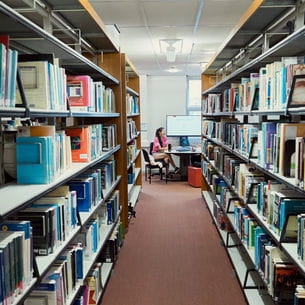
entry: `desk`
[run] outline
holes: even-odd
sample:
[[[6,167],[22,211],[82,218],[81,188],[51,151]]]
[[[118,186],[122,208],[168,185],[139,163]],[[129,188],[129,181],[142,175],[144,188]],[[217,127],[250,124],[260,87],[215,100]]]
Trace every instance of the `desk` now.
[[[191,157],[195,155],[200,155],[201,153],[201,149],[199,148],[197,148],[193,151],[192,150],[186,151],[178,151],[175,149],[173,149],[169,151],[165,151],[165,153],[179,156],[180,158],[180,167],[179,165],[181,172],[180,171],[181,176],[181,180],[186,181],[187,181],[188,175],[188,166],[192,165],[191,164]]]

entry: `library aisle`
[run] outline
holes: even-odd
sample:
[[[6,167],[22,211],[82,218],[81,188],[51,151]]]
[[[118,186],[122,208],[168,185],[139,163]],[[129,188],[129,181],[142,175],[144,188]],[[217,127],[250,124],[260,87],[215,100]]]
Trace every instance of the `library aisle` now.
[[[170,182],[166,184],[155,177],[151,185],[144,182],[143,189],[136,208],[137,218],[131,220],[128,233],[120,253],[120,257],[114,269],[103,298],[102,305],[228,305],[242,305],[246,304],[245,300],[224,248],[220,245],[220,238],[212,222],[208,211],[200,196],[200,190],[190,187],[184,182]]]

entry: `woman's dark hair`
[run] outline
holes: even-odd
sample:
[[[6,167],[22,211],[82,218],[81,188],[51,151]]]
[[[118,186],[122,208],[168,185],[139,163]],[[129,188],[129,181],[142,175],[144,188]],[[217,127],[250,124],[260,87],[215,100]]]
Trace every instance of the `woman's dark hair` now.
[[[160,134],[164,129],[165,128],[161,127],[157,129],[155,135],[158,139],[159,141],[160,146],[163,147],[163,144],[162,139]]]

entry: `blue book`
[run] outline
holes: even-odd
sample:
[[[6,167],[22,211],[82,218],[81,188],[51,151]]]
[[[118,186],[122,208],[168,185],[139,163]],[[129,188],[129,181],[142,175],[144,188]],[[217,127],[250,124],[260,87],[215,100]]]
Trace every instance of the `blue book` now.
[[[285,223],[285,221],[287,217],[287,215],[292,214],[300,214],[305,212],[305,199],[292,199],[286,198],[285,200],[284,198],[280,204],[279,210],[280,216],[280,220],[279,229],[282,230]]]
[[[254,240],[255,256],[255,263],[256,267],[258,266],[259,262],[259,255],[258,244],[259,240],[258,237],[263,234],[265,234],[262,228],[258,226],[253,230],[255,231]]]
[[[9,97],[9,107],[15,107],[16,91],[17,73],[18,51],[12,50],[11,53],[11,64],[9,68],[9,83],[10,81],[9,89],[9,93],[8,91]]]
[[[53,110],[55,109],[55,101],[54,90],[55,86],[53,74],[53,70],[54,68],[52,64],[51,63],[47,63],[48,75],[49,87],[50,105],[50,109]]]
[[[52,164],[50,164],[51,159],[52,161],[53,153],[52,141],[51,137],[18,137],[16,140],[16,152],[17,174],[17,184],[46,184],[51,182],[52,172]]]
[[[5,288],[5,278],[4,261],[4,255],[3,250],[0,250],[0,303],[3,302],[4,302],[5,296],[5,292],[4,294]]]
[[[83,279],[84,274],[83,273],[83,250],[82,248],[78,248],[75,250],[76,254],[76,269],[77,273],[76,271],[77,277],[79,279]]]
[[[89,212],[91,208],[92,199],[91,188],[90,178],[82,178],[84,179],[74,180],[68,184],[71,191],[76,191],[77,195],[77,205],[79,212]]]
[[[111,202],[108,201],[107,204],[107,224],[109,225],[113,223],[113,219],[112,214],[113,216],[112,206]]]
[[[7,60],[8,58],[7,67],[7,74],[6,76],[7,78],[5,92],[5,101],[4,103],[5,107],[10,107],[10,101],[11,85],[12,74],[11,76],[12,70],[11,71],[12,63],[12,52],[14,52],[10,49],[8,49],[8,55]]]
[[[97,225],[96,221],[94,221],[87,223],[89,224],[87,225],[92,227],[92,237],[93,245],[93,249],[92,249],[94,253],[97,251],[98,243],[98,238]]]

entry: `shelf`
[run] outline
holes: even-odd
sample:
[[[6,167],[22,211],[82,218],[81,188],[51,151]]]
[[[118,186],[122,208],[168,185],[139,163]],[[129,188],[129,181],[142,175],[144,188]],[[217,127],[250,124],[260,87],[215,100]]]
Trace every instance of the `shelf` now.
[[[67,237],[66,241],[65,241],[59,246],[55,249],[53,253],[46,256],[36,256],[36,260],[39,274],[41,278],[45,275],[50,267],[57,258],[65,249],[72,241],[80,231],[81,230],[81,226],[76,226],[70,233]]]
[[[141,186],[135,185],[137,186],[134,186],[132,193],[129,199],[129,202],[132,208],[135,208],[136,205],[139,197],[139,195],[141,191]]]
[[[126,92],[134,96],[139,97],[139,93],[127,86],[126,87]]]
[[[130,139],[128,140],[127,138],[127,144],[129,144],[136,139],[137,139],[140,134],[140,132],[137,132],[137,135]]]
[[[120,117],[120,113],[113,113],[95,112],[72,112],[70,116],[75,117],[92,117],[109,118]]]
[[[0,34],[5,34],[9,32],[11,40],[11,47],[20,50],[26,50],[27,53],[50,53],[51,49],[55,57],[61,59],[61,66],[67,70],[67,73],[89,75],[95,80],[100,80],[107,84],[119,84],[119,80],[114,77],[99,67],[59,39],[52,35],[30,20],[14,10],[14,9],[7,5],[2,1],[0,1],[0,15],[2,27],[1,28]]]
[[[22,185],[14,184],[9,184],[5,185],[0,188],[0,198],[3,198],[0,207],[0,221],[21,209],[25,208],[29,203],[38,199],[59,186],[64,184],[73,178],[79,175],[93,166],[97,164],[103,160],[108,158],[114,153],[120,149],[120,144],[113,149],[109,151],[104,153],[99,157],[91,162],[85,163],[73,163],[72,168],[66,170],[64,174],[59,177],[53,182],[49,184]],[[9,204],[5,204],[7,201],[9,197]]]
[[[102,268],[102,287],[104,288],[106,285],[110,277],[112,271],[113,265],[113,263],[103,263]]]
[[[135,158],[131,161],[127,167],[127,171],[131,166],[136,160],[140,154],[141,152],[141,150],[138,150],[136,153]]]
[[[217,140],[218,139],[211,138],[205,135],[201,135],[210,141],[221,147],[225,149],[229,152],[238,157],[244,161],[252,165],[263,173],[276,180],[296,191],[305,195],[305,190],[299,187],[294,183],[295,179],[293,178],[289,178],[282,176],[277,173],[273,173],[272,171],[265,169],[262,165],[258,164],[256,160],[252,158],[250,159],[243,155],[239,152],[235,150],[233,150],[228,146]]]
[[[37,282],[37,278],[33,278],[31,282],[29,284],[23,291],[23,293],[17,296],[14,301],[11,305],[15,305],[20,304],[23,302],[28,295],[29,292],[33,289]]]
[[[128,184],[128,198],[130,197],[130,193],[133,188],[135,185],[137,179],[141,171],[141,169],[139,168],[135,168],[135,174],[134,183],[130,184]]]
[[[228,117],[232,117],[240,115],[249,116],[279,116],[300,115],[304,115],[305,113],[305,108],[292,108],[285,110],[262,110],[242,111],[227,112],[207,113],[202,113],[203,118],[204,117],[221,117],[225,116]]]
[[[131,113],[127,114],[127,117],[133,117],[140,116],[140,113]]]
[[[96,210],[100,208],[102,204],[106,202],[113,192],[121,180],[122,176],[118,176],[116,180],[108,191],[107,189],[104,195],[104,198],[95,206],[93,208],[90,212],[82,212],[78,213],[80,214],[81,224],[84,225],[92,216],[96,211]]]
[[[280,236],[270,228],[270,226],[263,218],[258,212],[257,206],[254,204],[245,204],[242,198],[239,199],[245,205],[248,210],[255,218],[259,224],[264,230],[272,239],[277,246],[284,251],[284,252],[291,260],[300,270],[305,277],[305,267],[304,263],[298,258],[297,251],[297,243],[282,243],[280,240]],[[215,168],[214,162],[210,161],[204,156],[207,162],[215,169],[217,173],[226,183],[229,188],[234,194],[237,197],[239,197],[234,188],[230,183],[226,177],[222,175],[216,167]],[[232,219],[230,219],[231,215],[227,215],[232,224]]]
[[[227,253],[236,273],[237,277],[249,304],[274,305],[274,303],[270,295],[261,295],[261,288],[254,289],[242,287],[245,277],[247,270],[253,268],[255,265],[253,259],[252,261],[253,255],[242,243],[243,247],[234,247],[226,248]],[[202,194],[207,206],[211,216],[213,218],[215,225],[224,245],[226,244],[227,232],[220,229],[217,225],[217,221],[213,214],[213,206],[216,199],[217,198],[213,199],[214,194],[208,191],[203,191]],[[257,272],[250,272],[249,274],[248,285],[254,286],[258,286],[265,283]],[[229,242],[230,246],[232,244],[240,243],[240,239],[236,233],[233,237],[230,234]]]
[[[281,0],[279,5],[278,1],[269,0],[255,0],[247,11],[242,17],[215,54],[207,65],[206,70],[202,73],[207,74],[215,74],[216,71],[220,69],[233,58],[248,44],[263,34],[273,21],[276,20],[289,10],[291,7],[295,7],[297,1],[293,0]],[[258,47],[255,51],[256,57],[260,51]]]
[[[101,241],[99,247],[97,251],[92,257],[91,261],[85,260],[84,263],[84,273],[83,271],[84,276],[83,280],[79,280],[73,292],[69,297],[66,303],[66,305],[72,305],[75,300],[81,287],[83,284],[85,279],[88,275],[91,269],[99,255],[102,250],[105,243],[109,238],[116,224],[120,217],[120,212],[116,220],[113,224],[109,225],[102,225],[103,229],[102,233],[100,235]]]
[[[305,42],[303,38],[305,33],[305,26],[304,26],[298,30],[275,45],[269,49],[264,53],[260,55],[232,73],[217,84],[211,88],[207,90],[202,93],[204,95],[211,93],[219,93],[225,89],[230,87],[231,82],[235,82],[239,80],[242,76],[246,76],[255,71],[258,72],[261,67],[273,62],[278,59],[284,56],[288,57],[297,55],[305,52]]]

